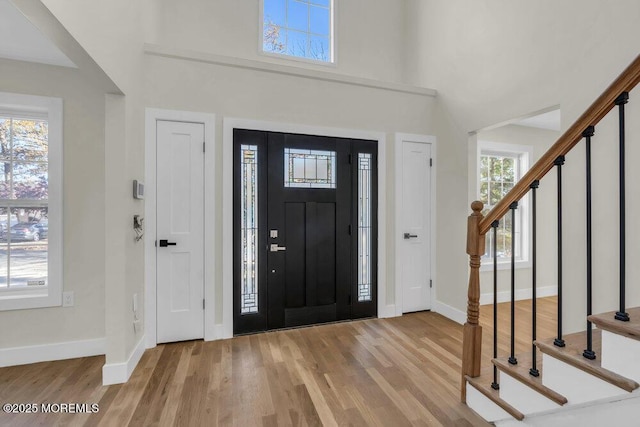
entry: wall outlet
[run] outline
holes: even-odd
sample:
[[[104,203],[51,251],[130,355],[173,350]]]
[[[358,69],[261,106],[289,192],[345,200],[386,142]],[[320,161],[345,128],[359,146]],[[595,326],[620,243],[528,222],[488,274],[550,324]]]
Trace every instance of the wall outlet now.
[[[63,292],[63,307],[70,307],[74,306],[74,292],[72,291],[66,291],[68,292]]]

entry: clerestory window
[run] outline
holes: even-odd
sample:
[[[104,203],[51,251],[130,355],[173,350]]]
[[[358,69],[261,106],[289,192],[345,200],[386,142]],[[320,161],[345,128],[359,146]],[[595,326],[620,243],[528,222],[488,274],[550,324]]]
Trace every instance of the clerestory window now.
[[[333,8],[333,0],[262,0],[262,49],[264,53],[285,56],[326,63],[334,63]]]

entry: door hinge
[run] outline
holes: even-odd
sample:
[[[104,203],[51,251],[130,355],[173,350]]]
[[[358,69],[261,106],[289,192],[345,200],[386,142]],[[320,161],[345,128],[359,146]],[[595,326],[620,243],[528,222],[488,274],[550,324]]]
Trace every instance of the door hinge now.
[[[203,142],[203,148],[202,146],[203,150],[203,154],[205,152],[205,148],[206,144],[207,143]]]
[[[430,288],[434,287],[433,286],[432,280],[430,279],[429,283],[430,281]]]
[[[348,159],[349,164],[352,164],[352,154],[349,154]]]
[[[348,305],[351,305],[351,295],[349,295],[348,298]]]
[[[433,165],[433,160],[434,159],[430,158],[430,162],[428,163],[430,163],[430,167],[434,166]]]
[[[348,229],[348,234],[351,235],[352,235],[352,226],[353,225],[349,224]]]
[[[202,303],[203,309],[204,311],[205,307],[205,299],[203,299],[203,305]]]

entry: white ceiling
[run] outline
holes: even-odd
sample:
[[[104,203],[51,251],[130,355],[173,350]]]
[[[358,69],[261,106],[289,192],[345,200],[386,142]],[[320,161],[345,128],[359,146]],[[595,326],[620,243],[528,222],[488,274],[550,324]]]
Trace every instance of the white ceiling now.
[[[523,119],[517,121],[512,124],[518,125],[537,128],[550,130],[557,131],[561,131],[561,120],[560,109],[552,111]]]
[[[0,0],[0,58],[33,62],[76,68],[76,66],[70,59],[45,36],[8,0]]]

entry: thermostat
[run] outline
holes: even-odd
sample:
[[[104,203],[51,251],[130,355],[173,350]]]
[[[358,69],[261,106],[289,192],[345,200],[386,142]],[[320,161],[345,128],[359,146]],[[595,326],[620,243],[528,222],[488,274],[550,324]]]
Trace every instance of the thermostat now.
[[[133,184],[133,195],[134,199],[144,199],[144,183],[134,179]]]

